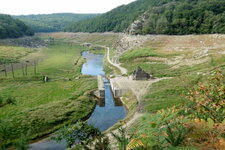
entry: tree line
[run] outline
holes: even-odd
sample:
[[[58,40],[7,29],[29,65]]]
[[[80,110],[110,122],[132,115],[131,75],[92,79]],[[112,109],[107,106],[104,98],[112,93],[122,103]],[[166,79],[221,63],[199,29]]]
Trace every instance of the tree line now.
[[[9,38],[16,38],[24,36],[30,36],[34,35],[34,33],[31,29],[31,28],[26,25],[21,21],[17,19],[12,18],[10,15],[8,15],[0,14],[0,39]]]
[[[134,2],[127,5],[123,5],[110,11],[110,12],[103,14],[92,19],[77,22],[70,25],[65,28],[65,31],[74,32],[104,32],[108,31],[121,32],[129,32],[134,21],[139,20],[138,24],[133,27],[133,34],[174,34],[178,35],[189,34],[200,34],[221,33],[225,33],[225,0],[138,0]]]
[[[27,15],[13,16],[13,17],[21,20],[31,27],[34,32],[56,32],[63,31],[64,29],[67,25],[78,21],[92,18],[98,15],[99,14],[82,14],[64,13],[56,13],[54,14],[47,14],[31,15]]]
[[[225,33],[225,1],[221,0],[186,0],[182,1],[178,1],[165,4],[159,7],[155,7],[151,9],[146,13],[147,17],[146,21],[144,21],[134,33],[137,34],[167,34],[171,35],[176,34],[176,35],[191,34],[204,34],[221,33]]]

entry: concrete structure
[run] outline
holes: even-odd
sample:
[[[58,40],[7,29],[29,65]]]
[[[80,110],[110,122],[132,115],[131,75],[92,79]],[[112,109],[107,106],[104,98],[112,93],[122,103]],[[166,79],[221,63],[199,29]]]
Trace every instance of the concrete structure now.
[[[135,80],[147,80],[151,78],[151,76],[147,73],[140,67],[138,66],[136,69],[136,71],[135,69],[132,75],[132,79]]]
[[[118,98],[122,96],[123,94],[127,93],[128,89],[123,88],[119,87],[119,86],[114,79],[110,79],[111,88],[113,93],[114,98]]]
[[[105,92],[104,81],[102,77],[103,76],[98,75],[97,79],[98,77],[98,93],[97,94],[99,98],[105,98]]]

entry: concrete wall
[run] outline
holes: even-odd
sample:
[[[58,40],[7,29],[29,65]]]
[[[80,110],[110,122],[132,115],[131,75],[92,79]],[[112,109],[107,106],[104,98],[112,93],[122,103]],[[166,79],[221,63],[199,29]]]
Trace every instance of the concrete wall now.
[[[102,76],[99,75],[97,78],[98,78],[98,97],[101,98],[105,98],[105,94],[104,81],[102,77]]]
[[[113,94],[114,98],[118,98],[122,96],[124,94],[128,92],[128,89],[124,89],[120,87],[119,86],[112,78],[110,81],[110,82]]]

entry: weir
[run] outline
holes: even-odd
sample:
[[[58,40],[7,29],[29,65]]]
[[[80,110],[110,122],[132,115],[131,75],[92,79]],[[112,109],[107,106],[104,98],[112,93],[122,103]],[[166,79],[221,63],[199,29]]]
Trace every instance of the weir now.
[[[105,98],[105,90],[103,77],[100,75],[97,76],[98,82],[98,89],[97,96],[100,98]]]
[[[97,76],[98,82],[98,89],[96,93],[94,93],[100,97],[101,97],[90,117],[87,119],[87,123],[94,126],[100,130],[102,132],[106,130],[112,126],[117,122],[122,119],[125,118],[127,112],[126,111],[125,107],[123,107],[122,103],[118,100],[113,99],[113,96],[111,91],[111,87],[107,78],[104,78],[103,65],[103,56],[101,55],[96,55],[86,51],[82,53],[82,57],[86,58],[87,62],[82,66],[82,71],[81,69],[82,74],[87,75]],[[50,138],[46,138],[42,140],[31,144],[29,150],[65,150],[66,148],[66,141],[65,139],[58,143],[55,141],[50,139]]]
[[[121,87],[120,87],[114,79],[110,79],[110,82],[113,94],[114,98],[118,98],[122,96],[123,94],[127,93],[128,90]]]

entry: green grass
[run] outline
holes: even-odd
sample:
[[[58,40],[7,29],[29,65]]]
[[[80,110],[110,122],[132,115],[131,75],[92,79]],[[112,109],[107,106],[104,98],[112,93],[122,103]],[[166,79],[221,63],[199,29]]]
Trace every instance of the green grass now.
[[[181,55],[185,55],[185,58],[192,58],[193,56],[189,54],[189,51],[185,51],[175,52],[165,51],[159,48],[154,48],[154,44],[153,47],[147,47],[126,51],[128,52],[124,53],[120,59],[122,66],[128,69],[128,74],[130,74],[135,70],[137,66],[141,67],[147,72],[158,78],[165,77],[172,77],[160,81],[156,83],[152,84],[145,96],[142,99],[141,103],[141,107],[145,113],[144,117],[142,117],[137,121],[130,128],[130,132],[133,132],[136,136],[144,134],[148,134],[150,136],[154,135],[150,126],[151,122],[155,123],[159,123],[161,121],[157,117],[157,111],[175,106],[185,106],[189,102],[186,97],[191,89],[200,81],[204,81],[211,71],[218,68],[224,71],[225,67],[225,56],[218,53],[210,53],[208,61],[203,63],[189,66],[188,65],[175,68],[171,65],[166,64],[166,63],[162,61],[166,58],[170,58]],[[157,133],[162,129],[160,128]],[[149,143],[153,141],[148,141]],[[148,58],[151,57],[151,59]]]
[[[186,96],[189,90],[201,80],[202,76],[192,75],[186,75],[188,76],[183,75],[183,76],[176,77],[169,79],[165,79],[153,84],[150,89],[146,96],[144,98],[144,103],[143,101],[144,108],[146,112],[155,112],[159,110],[169,108],[173,106],[177,106],[179,105],[186,104],[187,102]]]
[[[206,73],[216,68],[221,68],[221,69],[225,68],[225,58],[223,55],[215,54],[210,54],[210,60],[204,63],[199,64],[190,66],[183,66],[178,68],[174,68],[156,59],[150,60],[146,58],[151,55],[160,58],[165,58],[170,57],[173,55],[178,55],[175,53],[173,54],[163,53],[159,50],[155,50],[150,48],[143,48],[141,49],[137,49],[129,51],[123,54],[121,58],[122,66],[128,69],[128,74],[131,74],[136,68],[138,66],[142,67],[145,71],[151,74],[155,77],[174,77],[169,79],[160,81],[160,82],[153,84],[144,99],[143,105],[146,112],[155,112],[158,110],[178,105],[185,103],[185,97],[180,96],[187,94],[188,90],[192,88],[199,80],[203,77],[199,75],[198,76],[199,72]]]
[[[36,50],[34,49],[26,48],[17,46],[1,45],[0,46],[0,64],[3,64],[5,62],[16,62],[22,57],[28,54],[29,53],[33,52]]]
[[[141,49],[136,49],[128,51],[129,52],[124,53],[120,59],[120,61],[125,62],[123,61],[128,61],[133,60],[137,58],[148,57],[159,57],[160,55],[155,52],[155,49],[149,48],[139,48]]]
[[[200,64],[189,66],[188,65],[182,66],[178,68],[173,68],[172,64],[171,66],[162,62],[159,60],[150,60],[144,55],[148,56],[154,52],[155,53],[153,54],[159,58],[164,58],[174,56],[178,53],[164,54],[159,51],[146,48],[147,49],[142,49],[128,51],[128,52],[124,53],[120,59],[122,66],[128,69],[128,74],[131,74],[136,68],[138,66],[142,67],[145,71],[151,74],[155,77],[174,77],[181,76],[184,74],[196,74],[199,72],[207,72],[213,69],[218,67],[223,68],[225,67],[225,59],[224,55],[215,54],[211,54],[210,56],[210,60],[206,62]]]
[[[37,74],[34,76],[33,66],[28,67],[28,77],[22,77],[22,71],[20,70],[15,71],[16,78],[13,79],[12,76],[4,77],[4,75],[0,75],[0,96],[4,99],[11,97],[15,97],[17,103],[13,104],[7,104],[0,108],[0,136],[1,146],[3,143],[10,145],[13,141],[18,139],[22,135],[29,131],[29,138],[32,139],[53,132],[64,125],[87,117],[92,111],[95,105],[95,102],[89,93],[97,88],[97,82],[95,77],[81,75],[80,71],[84,61],[79,54],[85,49],[78,45],[72,45],[68,43],[60,41],[52,45],[50,45],[46,50],[42,51],[47,58],[37,65]],[[44,83],[42,75],[46,75],[50,78],[50,82]],[[75,78],[79,76],[79,80]],[[73,64],[77,61],[76,65]]]

